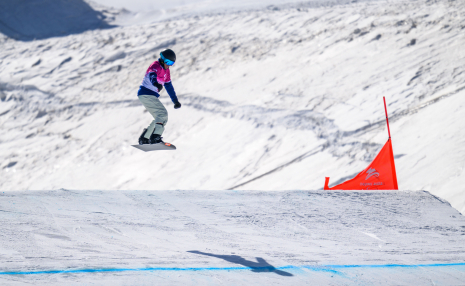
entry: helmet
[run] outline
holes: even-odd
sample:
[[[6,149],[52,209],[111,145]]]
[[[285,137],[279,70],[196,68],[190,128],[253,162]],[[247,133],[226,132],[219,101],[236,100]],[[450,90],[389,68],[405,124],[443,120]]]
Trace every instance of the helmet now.
[[[169,66],[170,66],[174,64],[176,60],[176,56],[174,52],[170,49],[166,49],[160,53],[160,56],[163,62]]]

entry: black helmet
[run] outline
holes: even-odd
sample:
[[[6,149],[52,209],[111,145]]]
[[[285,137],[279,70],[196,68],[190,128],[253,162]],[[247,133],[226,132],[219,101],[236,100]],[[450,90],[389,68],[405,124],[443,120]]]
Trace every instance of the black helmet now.
[[[160,53],[160,56],[164,63],[168,65],[169,66],[173,65],[176,60],[176,56],[174,52],[170,49],[166,49]]]

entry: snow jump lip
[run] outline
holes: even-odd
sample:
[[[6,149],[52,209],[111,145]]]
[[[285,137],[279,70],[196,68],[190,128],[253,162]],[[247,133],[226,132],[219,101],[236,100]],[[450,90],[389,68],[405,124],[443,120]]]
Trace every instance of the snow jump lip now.
[[[80,273],[93,273],[116,272],[128,272],[173,271],[232,271],[255,270],[266,272],[273,272],[274,270],[305,269],[313,271],[317,271],[330,272],[336,274],[343,274],[336,270],[340,269],[357,268],[419,268],[442,267],[465,266],[465,262],[461,263],[422,264],[413,264],[409,265],[401,264],[364,265],[322,265],[318,266],[314,265],[306,265],[296,266],[290,265],[278,267],[272,267],[268,266],[262,267],[178,267],[164,267],[142,268],[110,268],[88,269],[53,270],[20,271],[8,271],[0,272],[0,275],[32,275],[55,274]]]

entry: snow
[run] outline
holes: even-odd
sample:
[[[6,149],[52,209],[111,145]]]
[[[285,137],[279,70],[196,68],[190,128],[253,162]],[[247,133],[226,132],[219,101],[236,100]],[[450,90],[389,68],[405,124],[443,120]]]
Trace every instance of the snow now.
[[[463,263],[463,214],[465,210],[465,121],[462,116],[465,102],[464,44],[465,4],[461,1],[367,1],[353,3],[274,1],[255,2],[199,1],[195,8],[179,0],[160,17],[142,6],[126,12],[122,1],[113,8],[102,7],[106,3],[82,2],[95,11],[78,17],[103,21],[105,30],[96,25],[85,26],[84,32],[73,30],[73,22],[61,22],[64,33],[53,34],[55,26],[42,20],[35,39],[10,35],[0,25],[0,68],[0,206],[1,271],[79,270],[84,268],[145,269],[138,271],[87,274],[76,272],[14,276],[1,274],[2,284],[42,283],[47,284],[150,284],[150,278],[162,284],[185,283],[210,284],[264,284],[289,285],[288,279],[301,279],[291,284],[376,284],[379,278],[387,284],[461,284],[465,266],[451,263]],[[179,57],[172,69],[173,84],[183,107],[175,111],[165,91],[160,98],[170,113],[163,139],[177,146],[176,152],[143,152],[131,147],[152,119],[135,96],[145,71],[162,49],[171,47]],[[323,192],[324,176],[330,176],[332,186],[354,176],[371,162],[388,138],[382,97],[387,103],[400,192]],[[16,22],[19,29],[32,23]],[[160,270],[165,265],[179,270]],[[152,17],[142,17],[145,9]],[[279,275],[280,270],[294,276]],[[397,263],[407,267],[389,267]]]
[[[193,284],[212,285],[255,285],[265,283],[275,285],[339,285],[356,284],[410,285],[415,284],[460,285],[465,277],[465,254],[462,250],[465,242],[465,218],[447,203],[425,192],[401,191],[274,191],[85,191],[58,190],[52,191],[5,192],[0,194],[2,233],[0,237],[2,262],[0,282],[10,285],[30,283],[48,285],[92,285],[96,284],[179,285]],[[35,272],[38,271],[69,271],[61,274]],[[14,271],[30,275],[5,274]]]
[[[345,4],[353,2],[353,0],[315,0],[303,2],[299,0],[197,0],[173,0],[169,1],[153,0],[93,0],[88,2],[95,7],[103,6],[118,9],[122,12],[115,17],[109,17],[115,24],[122,25],[130,25],[156,22],[175,18],[179,18],[204,14],[219,13],[268,9],[279,9],[285,7],[312,7],[333,6],[337,4]],[[379,1],[377,0],[357,0],[361,2]]]
[[[0,182],[2,190],[77,189],[104,189],[211,190],[233,188],[261,190],[322,189],[325,175],[331,177],[331,183],[350,177],[366,167],[387,140],[382,97],[387,99],[400,189],[428,190],[447,200],[462,213],[465,209],[464,180],[464,121],[461,115],[464,102],[463,49],[464,6],[462,2],[399,1],[394,6],[382,1],[327,7],[269,9],[198,15],[143,25],[127,26],[29,42],[4,39],[0,56],[0,84],[3,94],[0,136],[1,175]],[[151,119],[137,99],[136,92],[147,67],[162,49],[172,47],[178,53],[178,61],[172,69],[173,82],[183,107],[176,111],[164,92],[161,98],[169,110],[169,119],[164,138],[179,149],[175,152],[143,153],[131,147]]]
[[[82,0],[23,0],[19,1],[0,1],[0,33],[16,39],[27,40],[42,39],[46,38],[66,35],[74,33],[81,33],[87,30],[109,28],[112,26],[107,21],[113,19],[109,13],[103,13],[99,11],[95,11],[88,3]]]

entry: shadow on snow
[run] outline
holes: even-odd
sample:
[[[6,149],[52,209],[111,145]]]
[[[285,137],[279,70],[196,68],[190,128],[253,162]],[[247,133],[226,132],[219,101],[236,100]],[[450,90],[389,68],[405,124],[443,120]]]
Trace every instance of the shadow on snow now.
[[[36,39],[42,39],[79,33],[89,30],[98,29],[111,28],[112,26],[107,23],[103,14],[95,10],[82,0],[2,0],[0,3],[0,32],[9,37],[17,40],[28,41]]]
[[[198,251],[189,251],[187,252],[202,255],[209,256],[222,259],[232,263],[238,264],[250,268],[252,272],[259,272],[257,273],[266,272],[273,272],[279,275],[284,276],[294,276],[291,273],[276,269],[275,267],[271,265],[262,258],[256,257],[257,262],[247,260],[237,255],[220,255]]]

